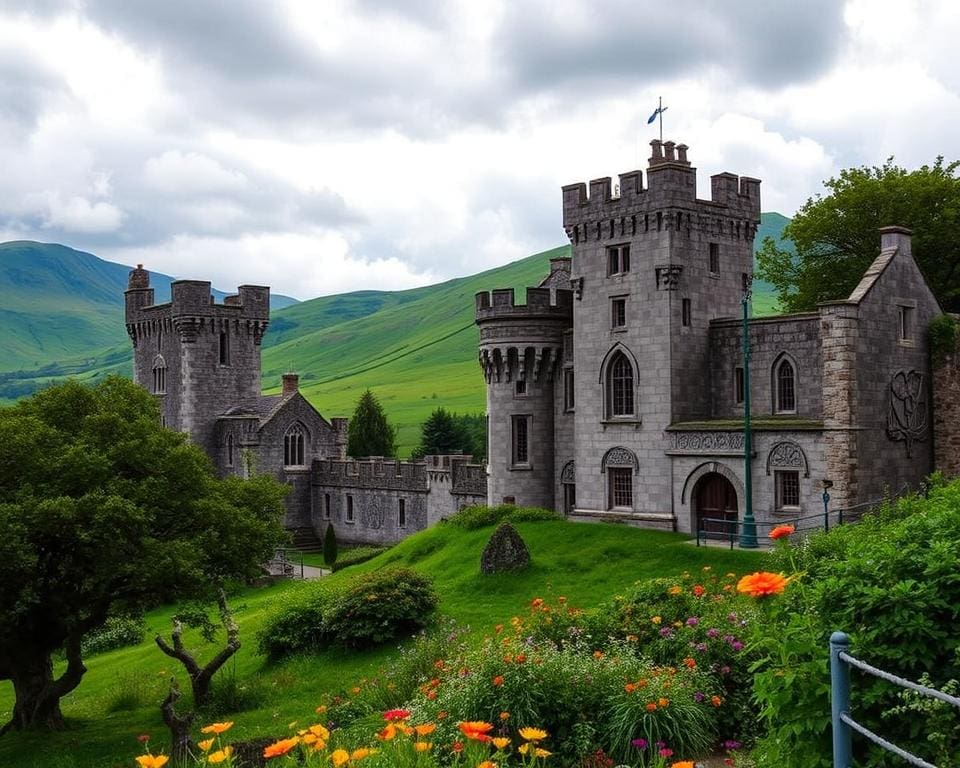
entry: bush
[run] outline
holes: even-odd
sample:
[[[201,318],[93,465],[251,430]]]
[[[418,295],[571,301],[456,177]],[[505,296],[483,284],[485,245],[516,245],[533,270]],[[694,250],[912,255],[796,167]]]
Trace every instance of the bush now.
[[[205,715],[212,717],[253,710],[262,706],[268,698],[268,692],[259,676],[252,676],[244,680],[238,680],[235,663],[229,667],[221,669],[214,677],[203,710]]]
[[[387,551],[388,547],[366,546],[359,546],[342,552],[336,561],[332,566],[332,571],[336,572],[350,566],[365,562]]]
[[[333,525],[328,523],[325,533],[323,543],[323,556],[325,564],[333,568],[337,561],[338,557],[338,546]]]
[[[411,633],[425,626],[440,601],[429,578],[409,569],[400,568],[376,571],[355,578],[338,598],[323,617],[324,631],[346,647],[366,647],[380,644],[400,636]]]
[[[258,650],[272,660],[295,653],[313,651],[335,643],[352,648],[376,645],[425,627],[439,601],[429,578],[408,569],[386,569],[348,579],[325,579],[313,582],[287,594],[281,609],[268,619],[258,636]]]
[[[83,656],[90,656],[123,647],[141,644],[144,638],[145,630],[142,617],[121,615],[109,617],[104,625],[86,635],[82,642],[81,648]]]
[[[551,510],[534,507],[519,507],[507,504],[492,506],[478,505],[464,508],[449,518],[448,522],[466,530],[474,530],[485,527],[496,525],[505,520],[514,522],[550,520],[562,520],[563,516]]]

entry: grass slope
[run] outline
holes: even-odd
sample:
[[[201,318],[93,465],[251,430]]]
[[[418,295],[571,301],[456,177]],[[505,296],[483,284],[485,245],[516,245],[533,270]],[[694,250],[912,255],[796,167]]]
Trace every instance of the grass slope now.
[[[389,565],[407,565],[431,576],[441,597],[440,612],[481,633],[525,610],[533,596],[566,596],[570,603],[590,610],[638,580],[696,570],[708,565],[719,571],[744,573],[761,567],[763,554],[714,548],[695,548],[683,535],[648,531],[616,525],[546,521],[515,524],[532,553],[532,566],[522,573],[480,576],[478,559],[493,528],[465,531],[452,525],[441,525],[415,535],[375,559],[330,577],[335,579]],[[168,632],[173,608],[165,607],[147,614],[148,638],[142,644],[93,657],[87,661],[89,671],[78,689],[64,699],[63,707],[71,728],[56,734],[8,734],[0,739],[0,764],[8,768],[103,768],[132,765],[132,756],[138,753],[137,734],[150,733],[153,747],[165,748],[167,741],[158,708],[171,674],[185,681],[182,671],[158,651],[150,639],[155,632]],[[363,653],[333,650],[268,666],[256,652],[255,636],[279,598],[299,585],[289,582],[266,588],[244,590],[230,598],[241,630],[242,647],[229,667],[239,683],[256,687],[263,695],[258,707],[217,717],[237,722],[232,734],[236,739],[286,736],[288,723],[308,719],[323,693],[343,691],[388,664],[396,649],[392,646]],[[0,721],[9,717],[13,699],[9,683],[0,683]],[[203,647],[197,633],[188,633],[185,644],[192,648]],[[213,646],[206,646],[206,659],[212,654]]]

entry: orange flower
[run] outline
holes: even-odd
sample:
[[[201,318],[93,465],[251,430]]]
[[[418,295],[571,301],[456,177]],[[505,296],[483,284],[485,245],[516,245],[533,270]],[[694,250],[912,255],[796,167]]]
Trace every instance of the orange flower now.
[[[463,743],[459,741],[455,741],[452,745],[451,748],[454,753],[461,753],[463,750]]]
[[[740,579],[737,585],[737,590],[756,598],[780,594],[784,591],[788,580],[783,575],[769,572],[755,572]]]
[[[497,749],[502,750],[506,748],[511,742],[510,738],[504,737],[492,737],[492,742]]]
[[[714,695],[711,698],[711,703],[714,707],[718,707],[722,705],[722,700],[720,696]]]
[[[372,749],[364,747],[365,748],[360,748],[353,751],[350,756],[350,760],[355,762],[360,760],[372,754],[376,754],[377,750]]]
[[[542,740],[547,738],[548,734],[545,730],[532,727],[519,728],[519,734],[524,740],[533,742]]]
[[[318,738],[324,740],[328,740],[330,735],[329,730],[324,726],[320,724],[316,724],[309,727],[309,731]]]
[[[666,698],[659,698],[658,703],[659,707],[664,708],[668,707],[669,705],[669,700]]]
[[[415,726],[415,731],[418,735],[422,736],[432,734],[436,729],[436,725],[432,723],[428,723]]]
[[[687,667],[692,669],[696,667],[697,665],[696,661],[691,657],[687,657],[683,659],[683,662]]]
[[[168,762],[169,758],[164,755],[159,755],[155,756],[148,754],[136,757],[136,761],[141,768],[161,768]]]
[[[521,664],[525,662],[526,660],[526,655],[522,653],[519,653],[515,658],[516,663]]]
[[[482,721],[464,721],[457,724],[460,730],[466,738],[473,740],[484,742],[490,741],[489,733],[493,728],[493,724]]]
[[[701,585],[697,584],[692,589],[693,594],[697,597],[701,597],[706,592],[705,588]]]
[[[392,723],[388,723],[384,728],[377,733],[377,738],[383,741],[389,741],[396,737],[397,731],[396,727]]]
[[[498,675],[493,678],[492,682],[494,686],[498,687],[503,685],[504,679],[502,675]]]
[[[695,768],[695,765],[693,761],[680,761],[672,763],[671,768]]]
[[[497,768],[496,764],[490,760],[486,760],[478,764],[477,768]]]
[[[346,763],[350,760],[350,753],[343,749],[337,749],[330,756],[332,762],[335,768],[338,768]]]
[[[506,711],[502,711],[499,715],[499,719],[502,721],[507,721],[510,717],[510,713]]]
[[[543,599],[539,597],[534,599],[531,603],[531,607],[536,608],[542,606],[544,602]]]
[[[635,685],[632,683],[628,683],[624,686],[624,690],[628,693],[632,693],[635,689]]]
[[[291,737],[291,738],[280,740],[264,748],[263,755],[266,758],[270,758],[284,755],[294,748],[299,742],[299,737]]]
[[[678,595],[682,593],[682,588],[678,585],[674,585],[667,590],[668,594],[673,595]]]
[[[792,525],[779,525],[772,529],[769,534],[770,539],[776,540],[785,537],[787,537],[795,532],[795,527]]]
[[[212,723],[211,725],[201,728],[201,733],[207,733],[222,734],[231,728],[234,722],[228,722]]]
[[[230,745],[209,755],[207,759],[208,763],[217,764],[226,761],[232,755],[233,749]]]
[[[327,709],[327,705],[320,705],[315,710],[317,714],[322,714],[326,713]]]
[[[657,704],[653,702],[651,702],[646,705],[646,710],[649,712],[655,712],[657,708]]]
[[[198,742],[198,746],[203,752],[207,752],[210,749],[214,742],[213,738],[208,739],[204,740]]]

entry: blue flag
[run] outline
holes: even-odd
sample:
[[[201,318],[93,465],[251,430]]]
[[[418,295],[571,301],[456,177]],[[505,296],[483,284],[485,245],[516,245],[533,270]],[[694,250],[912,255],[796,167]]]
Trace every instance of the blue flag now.
[[[648,124],[652,123],[656,120],[657,116],[667,109],[667,107],[657,107],[652,114],[648,119]]]

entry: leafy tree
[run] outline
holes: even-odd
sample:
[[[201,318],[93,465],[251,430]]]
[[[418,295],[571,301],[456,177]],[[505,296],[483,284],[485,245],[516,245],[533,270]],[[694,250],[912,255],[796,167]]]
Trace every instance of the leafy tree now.
[[[944,306],[954,311],[960,310],[960,181],[957,177],[958,162],[945,163],[939,156],[934,164],[910,171],[895,165],[891,157],[882,167],[862,167],[843,170],[839,176],[824,182],[829,194],[809,199],[784,230],[783,237],[795,243],[796,254],[778,246],[770,237],[765,240],[758,255],[758,276],[775,285],[782,308],[788,311],[811,310],[818,302],[847,297],[878,253],[879,239],[878,228],[890,225],[906,226],[913,230],[912,250],[933,291]]]
[[[376,456],[394,457],[396,432],[388,422],[382,406],[370,390],[366,390],[360,398],[348,425],[348,454],[353,457]]]
[[[335,532],[332,524],[328,524],[325,532],[323,544],[323,553],[324,563],[332,568],[336,562],[338,555],[338,547]]]
[[[207,456],[183,435],[161,427],[156,402],[144,389],[120,377],[110,377],[93,388],[70,382],[50,388],[9,408],[0,408],[0,598],[0,680],[11,680],[16,698],[11,721],[0,730],[63,726],[59,700],[79,685],[85,671],[80,647],[85,635],[103,626],[109,616],[204,591],[219,580],[253,577],[284,536],[281,523],[286,488],[271,478],[217,480]],[[54,678],[52,656],[61,651],[67,661],[64,673]]]
[[[481,414],[460,415],[446,411],[443,407],[438,407],[431,414],[421,427],[421,438],[419,446],[414,451],[415,457],[421,457],[426,455],[463,453],[470,454],[479,459],[486,455],[486,426],[485,417]]]

